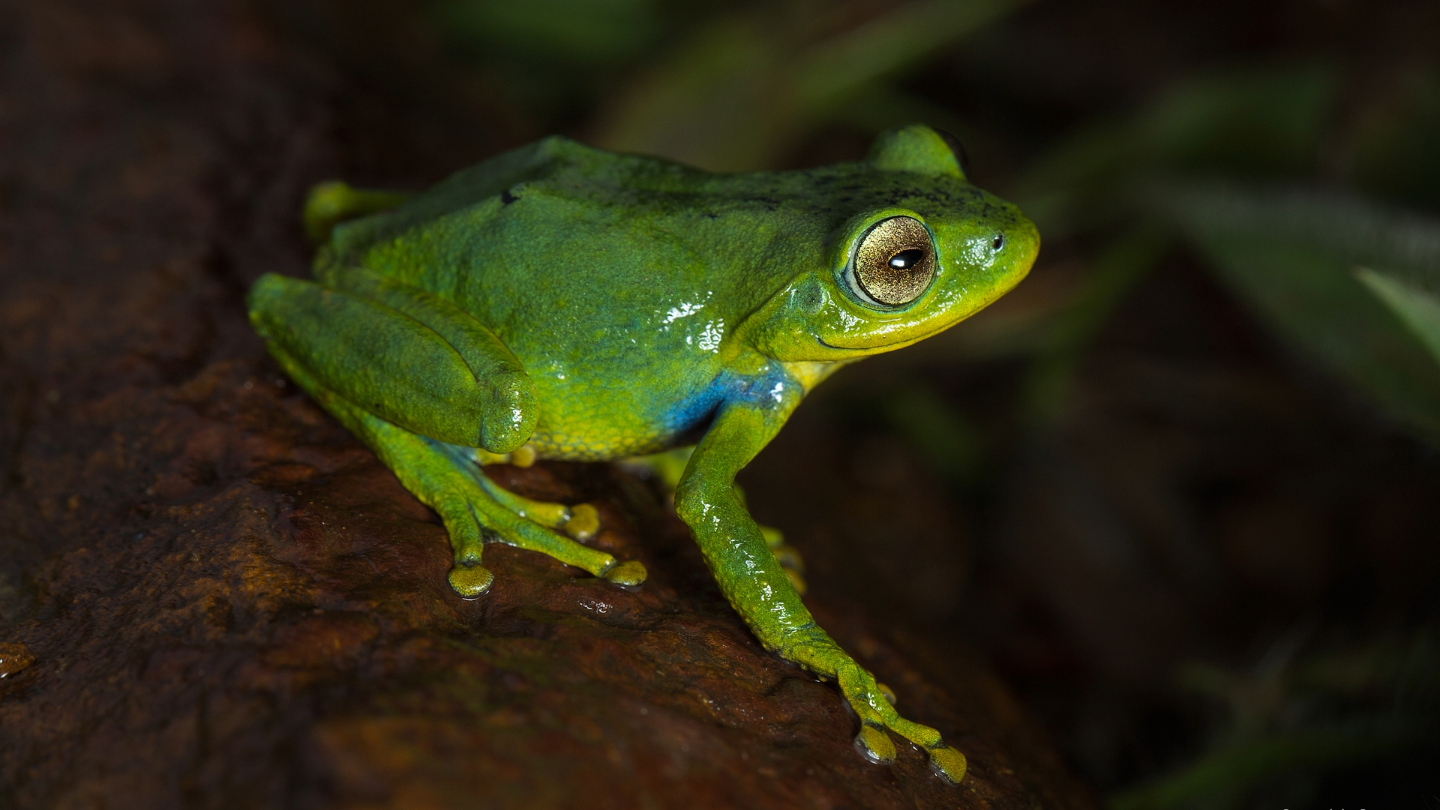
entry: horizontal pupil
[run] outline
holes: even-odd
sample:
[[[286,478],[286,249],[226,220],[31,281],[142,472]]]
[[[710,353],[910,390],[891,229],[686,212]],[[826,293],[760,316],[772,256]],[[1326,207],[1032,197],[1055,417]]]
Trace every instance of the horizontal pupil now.
[[[911,269],[923,259],[924,251],[920,249],[909,249],[897,253],[892,256],[888,263],[892,269],[901,271]]]

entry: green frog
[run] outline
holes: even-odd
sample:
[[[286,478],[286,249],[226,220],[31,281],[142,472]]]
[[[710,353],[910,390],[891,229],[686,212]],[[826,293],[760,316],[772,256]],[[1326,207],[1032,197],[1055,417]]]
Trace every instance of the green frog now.
[[[319,247],[311,281],[267,274],[248,293],[249,317],[271,352],[297,384],[372,449],[409,491],[440,515],[455,553],[448,583],[463,599],[481,598],[494,580],[481,561],[487,539],[542,553],[622,587],[639,587],[647,570],[584,544],[599,527],[595,508],[529,500],[499,487],[484,474],[483,464],[548,459],[606,462],[690,448],[688,457],[669,456],[676,512],[690,528],[724,595],[766,649],[834,683],[858,718],[857,748],[876,763],[894,761],[892,732],[925,749],[937,774],[958,784],[967,762],[936,730],[900,717],[885,689],[816,623],[799,596],[798,557],[775,532],[762,530],[748,513],[735,476],[774,437],[806,394],[837,369],[870,355],[902,348],[947,329],[995,300],[1025,277],[1038,252],[1038,231],[1015,207],[968,182],[953,138],[914,124],[881,135],[865,160],[800,171],[716,174],[649,157],[615,154],[555,136],[484,161],[413,197],[325,183],[311,192],[304,219]]]

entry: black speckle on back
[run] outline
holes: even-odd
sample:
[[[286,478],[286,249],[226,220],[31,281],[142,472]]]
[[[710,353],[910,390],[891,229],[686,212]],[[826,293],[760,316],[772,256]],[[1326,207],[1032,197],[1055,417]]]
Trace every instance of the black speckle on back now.
[[[505,189],[500,196],[503,205],[508,205],[520,199],[508,189]]]

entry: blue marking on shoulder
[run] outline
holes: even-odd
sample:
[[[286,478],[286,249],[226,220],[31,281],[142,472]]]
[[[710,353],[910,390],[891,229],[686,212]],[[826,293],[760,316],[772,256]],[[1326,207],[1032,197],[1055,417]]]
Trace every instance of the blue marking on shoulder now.
[[[672,439],[683,435],[707,424],[726,402],[744,402],[763,409],[780,407],[804,395],[803,387],[778,364],[773,364],[761,374],[743,376],[724,371],[700,392],[666,411],[661,420],[667,436]]]
[[[667,410],[661,417],[663,429],[669,438],[678,437],[708,422],[722,403],[730,397],[735,387],[735,377],[727,372],[721,372],[711,383],[691,397],[676,404]]]

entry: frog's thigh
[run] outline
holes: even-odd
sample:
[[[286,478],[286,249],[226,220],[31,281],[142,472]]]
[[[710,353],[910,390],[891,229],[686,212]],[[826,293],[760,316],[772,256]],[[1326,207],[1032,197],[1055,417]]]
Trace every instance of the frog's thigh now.
[[[428,324],[409,311],[402,312],[391,299],[378,300],[350,291],[331,290],[309,281],[268,274],[256,282],[249,296],[250,317],[257,331],[328,390],[388,422],[441,441],[505,453],[522,446],[533,431],[538,412],[532,382],[514,358],[488,331],[451,305],[434,304],[433,298],[417,291],[400,302],[420,301],[418,314],[431,320]]]
[[[643,566],[637,562],[619,563],[612,555],[586,547],[522,516],[490,493],[499,491],[512,499],[519,499],[494,485],[467,456],[471,450],[422,437],[377,417],[328,389],[283,350],[272,346],[272,351],[291,376],[324,407],[370,447],[397,476],[405,488],[440,515],[448,531],[454,553],[454,566],[449,576],[451,586],[462,596],[473,599],[487,591],[494,577],[480,565],[487,532],[512,545],[545,554],[621,585],[638,585],[647,577]]]
[[[270,351],[292,379],[358,438],[371,448],[409,491],[439,514],[447,530],[454,554],[454,566],[449,577],[451,587],[464,597],[475,598],[487,591],[493,582],[493,574],[481,566],[485,527],[470,503],[483,496],[478,487],[461,476],[444,460],[439,458],[423,438],[374,416],[329,389],[279,345],[271,342]]]

